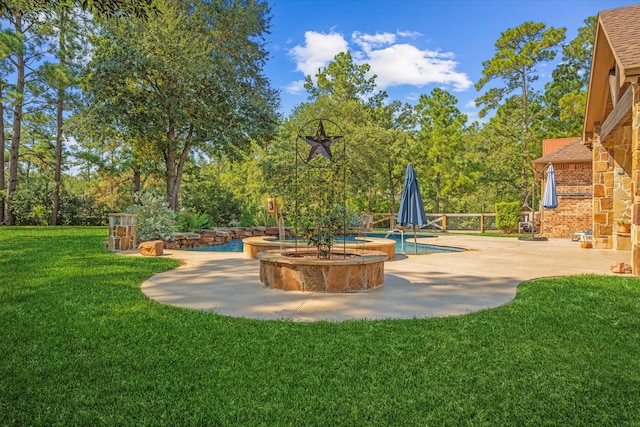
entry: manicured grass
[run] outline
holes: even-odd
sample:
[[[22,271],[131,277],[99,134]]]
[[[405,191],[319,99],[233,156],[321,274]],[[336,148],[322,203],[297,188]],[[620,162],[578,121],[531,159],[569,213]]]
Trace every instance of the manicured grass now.
[[[101,248],[108,231],[104,228],[0,228],[0,425],[227,425],[324,426],[347,425],[403,426],[418,425],[589,425],[608,426],[640,424],[640,284],[637,278],[586,276],[539,280],[521,285],[516,299],[506,306],[463,316],[436,319],[302,323],[248,320],[166,306],[146,299],[139,289],[144,278],[177,265],[170,259],[117,256]]]

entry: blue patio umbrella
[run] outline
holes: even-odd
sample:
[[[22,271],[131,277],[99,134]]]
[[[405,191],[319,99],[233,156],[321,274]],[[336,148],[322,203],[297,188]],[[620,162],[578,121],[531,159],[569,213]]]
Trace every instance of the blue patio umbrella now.
[[[405,180],[400,203],[397,222],[403,226],[412,224],[414,233],[414,244],[417,244],[416,232],[416,227],[423,227],[427,222],[426,217],[417,179],[413,166],[409,163],[406,170]],[[416,254],[417,252],[417,245],[416,245]]]
[[[558,200],[557,196],[555,174],[554,169],[552,164],[549,164],[549,167],[547,171],[547,178],[544,195],[542,200],[542,204],[544,208],[549,209],[554,209],[558,207]]]

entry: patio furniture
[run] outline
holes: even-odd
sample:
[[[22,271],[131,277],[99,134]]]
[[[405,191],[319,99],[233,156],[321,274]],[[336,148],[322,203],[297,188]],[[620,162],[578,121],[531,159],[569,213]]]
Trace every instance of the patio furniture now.
[[[581,232],[574,232],[570,233],[570,237],[571,241],[576,241],[574,242],[581,241],[592,241],[593,236],[592,235],[592,230],[587,230],[589,231]]]

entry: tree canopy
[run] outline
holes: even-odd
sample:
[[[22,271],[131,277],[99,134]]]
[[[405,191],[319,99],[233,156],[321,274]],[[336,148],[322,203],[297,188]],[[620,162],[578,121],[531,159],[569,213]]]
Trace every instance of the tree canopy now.
[[[295,149],[299,131],[308,122],[322,117],[337,123],[344,134],[348,161],[345,204],[356,212],[396,212],[406,166],[411,161],[416,169],[428,212],[488,212],[498,202],[518,200],[524,207],[529,199],[532,179],[531,161],[541,154],[541,139],[577,135],[581,126],[596,18],[588,18],[575,39],[565,42],[565,30],[531,22],[504,31],[495,44],[495,56],[483,62],[482,76],[476,84],[482,121],[472,122],[457,108],[458,100],[440,87],[420,95],[414,105],[393,100],[379,88],[368,64],[357,61],[348,51],[337,54],[329,64],[304,78],[308,99],[282,119],[277,112],[279,98],[262,71],[269,55],[264,36],[270,29],[271,12],[266,1],[182,0],[13,0],[0,3],[0,118],[2,155],[0,159],[0,224],[64,224],[90,217],[85,223],[100,223],[108,210],[125,210],[142,190],[163,193],[171,208],[205,216],[214,225],[255,225],[265,221],[264,199],[276,196],[285,214],[292,210]],[[536,83],[539,65],[553,61],[559,51],[562,56],[543,92]],[[313,191],[311,183],[302,181],[303,191]]]

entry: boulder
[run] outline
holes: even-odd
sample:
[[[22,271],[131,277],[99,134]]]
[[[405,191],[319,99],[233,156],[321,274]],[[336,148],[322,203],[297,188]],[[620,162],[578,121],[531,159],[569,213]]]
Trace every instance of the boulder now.
[[[622,274],[631,274],[632,272],[632,268],[630,265],[620,261],[614,261],[611,265],[611,270],[613,273]]]
[[[156,240],[152,241],[148,241],[139,243],[138,249],[139,253],[145,256],[158,256],[163,255],[164,242],[161,240]]]

